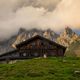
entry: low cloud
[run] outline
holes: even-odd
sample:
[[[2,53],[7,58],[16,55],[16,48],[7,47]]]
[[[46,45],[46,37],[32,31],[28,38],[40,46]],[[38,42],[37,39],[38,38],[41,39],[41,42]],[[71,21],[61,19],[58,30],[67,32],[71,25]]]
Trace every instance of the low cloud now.
[[[19,28],[22,27],[28,29],[36,28],[39,29],[45,29],[50,28],[55,31],[59,31],[63,29],[64,28],[68,25],[69,26],[75,30],[79,30],[80,28],[80,7],[79,3],[80,5],[80,0],[72,1],[74,0],[46,0],[48,1],[44,0],[16,0],[1,0],[0,3],[0,36],[1,40],[3,38],[7,38],[11,36],[17,32],[18,32]]]

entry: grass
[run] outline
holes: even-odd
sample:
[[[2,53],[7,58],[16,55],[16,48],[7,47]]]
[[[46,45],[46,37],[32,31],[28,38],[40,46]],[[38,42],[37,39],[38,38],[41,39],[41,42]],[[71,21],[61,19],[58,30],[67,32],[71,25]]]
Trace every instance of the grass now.
[[[77,57],[71,58],[66,57],[64,58],[57,58],[53,57],[55,58],[51,58],[43,59],[44,58],[39,59],[35,59],[27,60],[19,61],[13,64],[0,64],[0,80],[80,80],[80,71],[79,73],[80,69],[80,58],[75,58]]]

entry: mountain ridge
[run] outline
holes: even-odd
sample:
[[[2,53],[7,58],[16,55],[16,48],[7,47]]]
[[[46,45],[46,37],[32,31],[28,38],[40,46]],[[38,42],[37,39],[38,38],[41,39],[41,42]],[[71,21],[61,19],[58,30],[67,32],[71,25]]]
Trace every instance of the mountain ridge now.
[[[0,54],[3,53],[7,52],[11,50],[13,50],[17,47],[15,47],[17,43],[18,44],[34,36],[39,35],[48,39],[56,42],[64,46],[69,47],[67,49],[67,51],[70,47],[69,46],[73,43],[79,41],[80,41],[80,35],[79,35],[70,28],[68,27],[66,27],[63,32],[62,32],[59,34],[57,34],[57,33],[50,29],[45,30],[35,29],[27,30],[24,28],[20,28],[17,34],[13,36],[7,40],[6,40],[2,42],[0,42]]]

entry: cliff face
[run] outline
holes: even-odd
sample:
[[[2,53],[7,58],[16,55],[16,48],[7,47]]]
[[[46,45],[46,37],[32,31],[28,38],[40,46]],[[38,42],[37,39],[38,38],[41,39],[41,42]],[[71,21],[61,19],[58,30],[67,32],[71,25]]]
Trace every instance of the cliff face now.
[[[53,31],[49,29],[47,30],[39,30],[35,29],[29,30],[28,31],[24,29],[20,29],[15,41],[14,42],[12,45],[15,49],[15,45],[20,43],[21,42],[22,42],[28,39],[37,35],[39,35],[51,40],[54,40],[54,42],[59,35],[57,34]]]
[[[74,32],[71,28],[67,27],[65,29],[60,35],[57,39],[57,41],[58,43],[68,47],[70,45],[74,42],[79,40],[79,35]]]
[[[12,48],[12,43],[16,40],[16,36],[17,35],[13,36],[7,40],[1,41],[0,44],[0,54],[2,54],[9,51],[14,50],[13,46]]]
[[[80,57],[80,41],[77,41],[73,42],[70,46],[69,44],[68,50],[67,50],[65,55],[68,56],[72,56],[76,57],[74,56]]]

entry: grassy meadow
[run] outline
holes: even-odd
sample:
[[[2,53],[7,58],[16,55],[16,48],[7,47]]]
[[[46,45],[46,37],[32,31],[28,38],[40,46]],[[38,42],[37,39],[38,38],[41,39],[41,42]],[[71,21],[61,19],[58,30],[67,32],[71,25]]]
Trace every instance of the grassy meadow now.
[[[15,62],[17,63],[11,64],[0,64],[0,80],[80,80],[80,58],[72,57],[68,58],[70,57],[59,58],[61,57],[57,58],[59,57],[55,58],[56,57],[52,58],[54,57],[50,58],[42,59],[44,58],[36,59],[32,59],[20,61]]]

